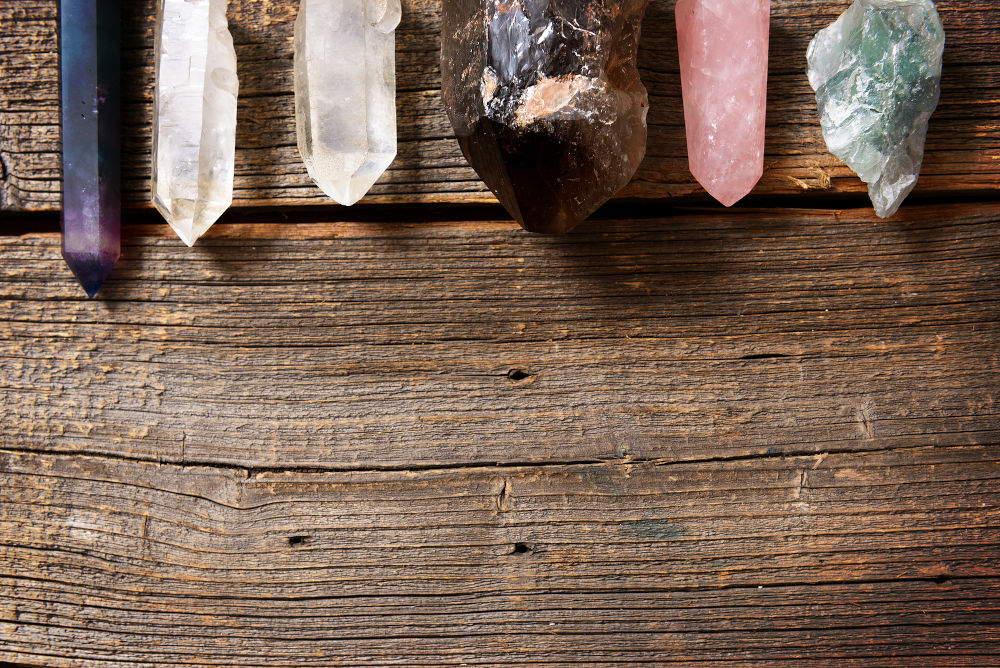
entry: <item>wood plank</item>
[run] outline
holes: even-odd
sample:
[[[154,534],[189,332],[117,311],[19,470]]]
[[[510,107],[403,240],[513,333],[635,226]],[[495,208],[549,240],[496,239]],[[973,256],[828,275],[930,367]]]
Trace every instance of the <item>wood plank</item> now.
[[[231,0],[229,13],[238,55],[241,82],[235,200],[237,206],[312,204],[330,203],[307,177],[295,146],[292,83],[292,30],[296,7],[294,0]],[[942,102],[933,119],[918,193],[994,192],[1000,182],[1000,77],[996,66],[1000,63],[1000,16],[991,0],[942,0],[938,4],[947,32]],[[0,0],[0,209],[52,211],[59,207],[59,146],[56,35],[56,0]],[[403,22],[398,33],[399,155],[394,165],[373,190],[366,202],[479,202],[494,201],[459,152],[439,96],[439,0],[404,0]],[[773,0],[766,174],[756,190],[758,194],[844,194],[865,192],[862,182],[825,150],[805,72],[804,52],[811,35],[834,20],[847,4],[830,0]],[[651,102],[648,156],[632,184],[621,193],[621,197],[670,197],[703,193],[687,172],[672,2],[652,2],[644,28],[639,60]],[[153,0],[123,3],[126,108],[124,112],[125,198],[131,205],[147,207],[151,135]]]
[[[910,664],[987,665],[1000,649],[1000,445],[986,447],[920,448],[796,457],[772,456],[734,462],[646,463],[469,468],[419,472],[315,472],[179,466],[97,457],[0,451],[2,490],[0,589],[0,659],[89,666],[104,661],[134,664],[317,665],[602,663],[845,660],[872,665]]]
[[[534,236],[501,222],[404,224],[342,223],[218,225],[193,249],[186,249],[164,225],[128,228],[124,256],[98,301],[87,301],[60,259],[57,234],[0,238],[0,441],[10,447],[119,456],[164,462],[337,469],[417,468],[450,465],[660,459],[674,461],[938,445],[993,444],[1000,433],[997,381],[1000,363],[1000,204],[908,207],[898,220],[878,221],[869,210],[677,212],[669,218],[593,221],[565,239]]]

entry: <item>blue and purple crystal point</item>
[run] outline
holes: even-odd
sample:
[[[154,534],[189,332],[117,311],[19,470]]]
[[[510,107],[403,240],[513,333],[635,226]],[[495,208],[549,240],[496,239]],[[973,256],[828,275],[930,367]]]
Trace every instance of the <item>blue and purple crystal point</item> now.
[[[120,253],[120,0],[60,0],[60,62],[62,110],[63,203],[62,207],[63,257],[89,296],[93,297],[111,271]]]

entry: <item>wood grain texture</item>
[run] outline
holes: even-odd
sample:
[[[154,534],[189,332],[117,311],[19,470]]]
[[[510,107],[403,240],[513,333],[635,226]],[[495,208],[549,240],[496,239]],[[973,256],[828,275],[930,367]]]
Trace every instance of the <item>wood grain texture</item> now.
[[[58,665],[377,665],[624,664],[708,661],[853,663],[860,665],[987,665],[1000,651],[1000,446],[909,448],[877,452],[694,463],[631,462],[533,467],[498,467],[416,472],[269,472],[235,468],[189,467],[94,457],[0,451],[4,501],[0,525],[0,633],[6,634],[0,659]]]
[[[216,226],[191,250],[163,225],[127,226],[122,259],[97,302],[86,300],[63,264],[54,233],[0,237],[0,661],[49,666],[164,665],[611,665],[712,663],[990,666],[1000,651],[1000,202],[910,206],[888,222],[868,210],[674,210],[669,218],[597,219],[564,238],[529,235],[508,222],[278,223],[268,218]]]
[[[1000,203],[906,208],[898,219],[878,222],[869,210],[678,212],[668,219],[594,220],[566,238],[525,234],[509,223],[339,223],[218,225],[193,249],[185,248],[164,225],[129,228],[122,259],[96,302],[86,300],[61,260],[56,234],[0,238],[0,437],[7,446],[191,464],[348,469],[420,468],[447,465],[578,462],[623,458],[681,460],[998,442],[1000,419],[996,398],[1000,353]]]
[[[671,1],[652,0],[640,60],[651,98],[649,156],[623,196],[664,199],[602,215],[562,239],[530,235],[501,220],[438,222],[430,207],[373,207],[352,221],[345,209],[243,209],[187,250],[165,225],[126,225],[122,258],[98,301],[87,301],[60,258],[57,234],[0,235],[0,662],[52,666],[163,665],[634,665],[641,664],[992,665],[1000,648],[1000,202],[912,204],[886,222],[865,209],[670,209],[666,198],[699,192],[686,170]],[[920,191],[990,198],[1000,184],[1000,12],[987,0],[938,2],[948,33],[942,103],[932,122]],[[291,57],[294,0],[229,0],[242,82],[236,205],[325,205],[299,163],[292,124]],[[59,209],[55,0],[0,0],[0,211],[51,211]],[[480,202],[492,199],[459,154],[439,101],[437,0],[406,0],[398,41],[401,155],[367,200],[375,203]],[[861,193],[862,185],[824,150],[804,69],[804,47],[847,3],[773,0],[767,170],[757,193],[801,195],[782,203],[830,205],[811,195]],[[124,3],[126,198],[135,209],[147,206],[153,0]],[[37,218],[7,216],[22,228]]]
[[[237,49],[241,84],[235,202],[239,206],[330,203],[307,177],[295,146],[292,82],[292,30],[297,4],[292,0],[231,0],[229,14]],[[938,5],[947,32],[942,101],[931,123],[918,193],[995,191],[1000,183],[1000,40],[1000,16],[991,0],[942,0]],[[0,209],[51,211],[59,207],[58,61],[56,51],[56,0],[0,0],[0,205]],[[463,159],[441,106],[439,64],[439,0],[404,0],[403,21],[397,33],[397,54],[400,150],[396,161],[365,202],[492,202],[492,197]],[[847,4],[830,0],[773,0],[765,175],[755,192],[762,194],[827,194],[864,192],[864,186],[845,166],[826,152],[805,70],[805,48],[814,33],[834,20]],[[654,0],[649,9],[640,50],[641,73],[650,93],[648,157],[621,197],[668,197],[702,192],[687,171],[672,1]],[[125,199],[133,205],[148,208],[152,106],[153,0],[123,2],[125,108],[123,125]]]

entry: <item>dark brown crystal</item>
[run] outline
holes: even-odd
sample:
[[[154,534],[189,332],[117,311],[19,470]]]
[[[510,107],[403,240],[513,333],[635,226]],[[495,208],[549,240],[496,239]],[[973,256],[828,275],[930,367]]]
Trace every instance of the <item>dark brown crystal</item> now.
[[[649,0],[443,0],[442,67],[444,102],[464,155],[511,215],[528,231],[562,233],[573,228],[628,183],[645,154],[647,95],[635,64],[641,21]]]

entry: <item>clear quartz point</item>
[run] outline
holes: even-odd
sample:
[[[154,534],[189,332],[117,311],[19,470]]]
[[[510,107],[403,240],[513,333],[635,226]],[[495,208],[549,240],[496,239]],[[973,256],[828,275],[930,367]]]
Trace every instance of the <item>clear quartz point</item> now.
[[[401,0],[301,0],[295,27],[295,89],[297,136],[299,150],[311,177],[326,194],[343,205],[350,205],[362,198],[395,158],[397,147],[395,93],[395,29],[401,18]]]
[[[233,194],[238,83],[235,52],[226,17],[227,0],[159,0],[155,59],[156,73],[152,193],[153,203],[181,239],[190,246],[230,207]]]

